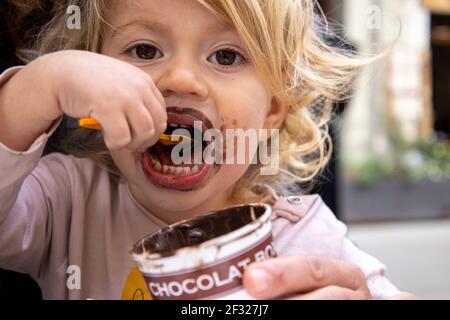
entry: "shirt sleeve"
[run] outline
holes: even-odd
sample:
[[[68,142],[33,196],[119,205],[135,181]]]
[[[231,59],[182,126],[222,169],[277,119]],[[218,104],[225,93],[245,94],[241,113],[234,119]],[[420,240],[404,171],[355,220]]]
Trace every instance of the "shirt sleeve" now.
[[[296,200],[301,199],[301,201],[289,201],[289,198],[279,198],[273,209],[273,223],[274,246],[279,255],[303,254],[343,260],[356,265],[361,268],[367,279],[367,284],[373,299],[387,299],[400,292],[385,276],[386,267],[375,258],[356,247],[347,237],[347,227],[335,217],[332,212],[318,195],[307,195],[305,196],[295,196]]]
[[[353,263],[360,267],[363,271],[367,280],[367,284],[373,299],[388,299],[401,292],[388,280],[385,274],[386,272],[386,266],[374,257],[361,250],[347,238],[345,238],[343,243],[341,255],[341,259],[348,262]]]
[[[49,192],[32,173],[39,162],[48,139],[61,122],[61,118],[53,123],[50,129],[38,137],[26,151],[20,151],[12,150],[0,142],[0,267],[37,276],[42,258],[51,239],[49,238],[52,220],[47,218],[52,210],[52,203],[49,199]],[[0,86],[16,73],[21,67],[15,67],[5,71],[0,77]]]

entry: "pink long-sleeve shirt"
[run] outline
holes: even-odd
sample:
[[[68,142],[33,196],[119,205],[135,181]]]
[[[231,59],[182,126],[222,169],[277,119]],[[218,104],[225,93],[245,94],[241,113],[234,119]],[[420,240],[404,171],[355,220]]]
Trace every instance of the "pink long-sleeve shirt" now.
[[[56,123],[49,131],[37,138],[26,152],[17,152],[0,143],[0,267],[6,269],[29,274],[41,287],[44,299],[99,299],[148,298],[146,289],[129,254],[130,247],[142,237],[166,225],[138,203],[128,189],[127,182],[123,179],[118,182],[111,180],[107,171],[94,164],[91,160],[78,158],[57,153],[42,157],[43,150],[48,139],[56,128]],[[301,195],[302,202],[296,197],[277,197],[273,207],[272,223],[275,248],[279,256],[294,254],[314,255],[344,260],[358,265],[364,272],[373,298],[378,299],[391,297],[399,292],[385,277],[385,266],[376,259],[360,250],[346,238],[347,228],[342,222],[338,221],[318,195]],[[0,86],[15,74],[20,68],[12,68],[0,75]]]

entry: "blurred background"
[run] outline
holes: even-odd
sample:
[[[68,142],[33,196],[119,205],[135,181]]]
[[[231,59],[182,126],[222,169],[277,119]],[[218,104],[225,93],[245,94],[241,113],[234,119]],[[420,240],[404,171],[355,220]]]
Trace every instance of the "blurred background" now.
[[[338,25],[337,31],[339,35],[353,45],[362,56],[369,56],[388,50],[386,55],[362,72],[356,81],[352,98],[339,110],[343,110],[333,127],[337,148],[334,167],[329,169],[330,180],[318,188],[339,217],[349,225],[350,237],[358,246],[377,257],[388,266],[388,278],[402,290],[411,292],[424,299],[450,299],[450,224],[450,111],[450,0],[325,0],[320,2],[327,18]]]
[[[345,40],[347,48],[367,57],[386,52],[376,63],[363,70],[355,82],[352,98],[348,101],[337,104],[337,116],[331,127],[336,147],[333,159],[316,189],[339,218],[348,224],[350,237],[359,247],[380,259],[387,267],[387,275],[399,289],[414,293],[421,299],[450,299],[450,226],[450,0],[318,0],[330,24],[329,28]],[[49,17],[37,14],[23,24],[17,25],[17,17],[22,13],[0,1],[0,71],[19,62],[14,53],[28,31],[45,22]],[[26,276],[0,269],[0,297],[40,298],[40,289]],[[342,45],[342,40],[331,38],[329,43]],[[52,5],[52,1],[42,1],[44,7]]]

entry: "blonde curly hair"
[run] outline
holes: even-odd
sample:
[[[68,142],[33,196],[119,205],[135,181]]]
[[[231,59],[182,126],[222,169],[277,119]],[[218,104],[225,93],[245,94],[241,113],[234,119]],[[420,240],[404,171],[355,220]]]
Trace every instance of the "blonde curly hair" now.
[[[287,191],[287,186],[297,182],[301,183],[310,181],[319,174],[329,160],[332,148],[328,127],[328,123],[332,116],[332,107],[334,102],[346,99],[353,79],[360,67],[369,61],[357,57],[342,48],[330,47],[324,40],[327,30],[320,22],[319,15],[320,9],[314,0],[195,0],[235,29],[247,47],[251,61],[272,87],[274,97],[288,106],[289,110],[280,131],[280,170],[278,176],[264,176],[259,174],[262,165],[251,166],[248,174],[241,178],[235,189],[235,197],[244,201],[257,200],[257,196],[251,192],[253,186],[264,183],[277,184],[277,190]],[[86,50],[100,53],[106,31],[113,26],[108,22],[114,13],[110,0],[65,0],[53,2],[52,19],[35,34],[31,50],[21,50],[24,60],[29,61],[41,55],[59,50],[72,49]],[[85,140],[77,146],[70,145],[69,152],[77,156],[90,157],[95,161],[106,166],[114,175],[119,173],[99,136],[92,140],[92,134],[80,128],[74,135]],[[81,8],[82,30],[70,30],[66,28],[66,11],[69,5],[76,5]],[[32,1],[35,11],[43,1]],[[34,8],[23,8],[31,13]]]

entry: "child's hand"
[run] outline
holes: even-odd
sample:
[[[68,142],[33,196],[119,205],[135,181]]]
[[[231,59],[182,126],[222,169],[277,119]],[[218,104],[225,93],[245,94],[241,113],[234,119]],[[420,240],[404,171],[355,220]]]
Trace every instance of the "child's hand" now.
[[[75,118],[80,118],[89,116],[94,118],[102,125],[105,144],[111,150],[126,148],[143,151],[158,141],[159,136],[166,128],[167,117],[164,99],[149,75],[138,68],[127,63],[102,55],[89,52],[71,50],[54,53],[48,63],[53,65],[57,99],[60,110],[69,116]]]
[[[367,285],[367,281],[361,269],[354,265],[343,261],[325,258],[299,255],[280,257],[259,263],[252,264],[246,271],[244,277],[244,286],[249,293],[258,298],[266,299],[282,297],[292,299],[299,299],[326,300],[337,299],[341,300],[356,299],[370,299],[371,295]],[[267,274],[267,278],[263,279],[263,274]]]

